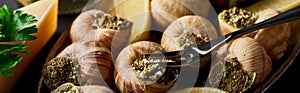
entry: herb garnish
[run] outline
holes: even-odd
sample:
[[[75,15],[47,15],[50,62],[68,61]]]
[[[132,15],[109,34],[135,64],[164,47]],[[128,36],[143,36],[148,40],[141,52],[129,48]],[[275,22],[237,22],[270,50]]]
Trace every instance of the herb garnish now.
[[[29,52],[23,49],[29,47],[22,43],[18,43],[12,44],[13,42],[20,41],[27,41],[36,39],[35,35],[31,35],[32,33],[36,33],[37,29],[36,25],[32,25],[32,24],[37,22],[37,21],[33,15],[29,15],[19,10],[13,11],[13,9],[12,8],[5,5],[0,8],[0,74],[2,74],[7,76],[11,76],[14,74],[8,70],[8,69],[12,68],[22,61],[23,57],[18,56],[18,53],[24,53],[28,54]]]

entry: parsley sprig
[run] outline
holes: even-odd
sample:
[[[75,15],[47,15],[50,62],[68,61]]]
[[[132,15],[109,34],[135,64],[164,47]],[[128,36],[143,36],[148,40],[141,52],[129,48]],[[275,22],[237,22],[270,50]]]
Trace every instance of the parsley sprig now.
[[[26,54],[30,53],[24,49],[28,47],[28,46],[23,43],[19,43],[15,44],[9,42],[22,41],[28,41],[36,39],[37,37],[31,34],[38,32],[36,31],[38,30],[36,26],[37,25],[32,25],[37,22],[37,21],[33,15],[29,15],[19,10],[13,11],[13,9],[12,8],[5,5],[0,8],[0,74],[2,74],[7,76],[11,76],[14,74],[8,70],[12,68],[22,61],[23,57],[18,56],[18,53],[28,53]],[[6,43],[8,42],[9,44]]]

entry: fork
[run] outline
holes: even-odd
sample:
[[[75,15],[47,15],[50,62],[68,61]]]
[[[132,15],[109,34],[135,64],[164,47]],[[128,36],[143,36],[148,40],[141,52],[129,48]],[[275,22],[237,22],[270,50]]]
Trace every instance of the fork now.
[[[274,25],[291,21],[295,20],[300,18],[300,6],[299,6],[292,9],[282,13],[278,14],[278,15],[261,22],[244,28],[234,32],[221,36],[216,39],[210,41],[196,46],[190,46],[182,50],[167,52],[150,54],[146,54],[138,57],[147,58],[164,59],[168,59],[179,58],[182,60],[178,60],[169,62],[146,62],[149,64],[156,64],[165,65],[168,67],[177,67],[186,66],[192,64],[196,62],[199,62],[200,59],[210,54],[213,50],[217,49],[221,46],[232,40],[237,38],[246,34],[262,28]],[[213,43],[218,42],[216,44],[212,45],[210,44]]]

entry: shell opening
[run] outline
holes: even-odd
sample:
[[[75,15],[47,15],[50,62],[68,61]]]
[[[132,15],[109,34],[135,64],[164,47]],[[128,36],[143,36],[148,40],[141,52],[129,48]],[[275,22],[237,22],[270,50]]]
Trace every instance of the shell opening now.
[[[225,60],[225,62],[215,64],[210,73],[209,78],[210,84],[214,87],[216,87],[229,92],[231,93],[244,92],[251,88],[251,87],[254,82],[254,81],[256,74],[252,72],[249,72],[243,69],[242,70],[242,65],[238,62],[237,58],[231,58],[227,60]]]
[[[140,58],[136,59],[132,65],[133,67],[133,69],[139,79],[141,79],[144,83],[149,84],[154,83],[165,84],[165,85],[172,81],[176,79],[178,74],[179,74],[179,68],[169,68],[165,66],[157,64],[147,64],[150,62],[174,62],[174,60],[170,59],[151,58],[148,58],[142,57],[144,58]]]
[[[84,79],[80,76],[80,67],[79,62],[73,59],[65,58],[61,57],[59,58],[54,58],[47,63],[44,67],[42,72],[44,77],[44,80],[43,80],[45,84],[50,90],[54,90],[55,89],[59,86],[65,83],[71,82],[72,83],[76,85],[80,85],[80,84],[84,83]]]
[[[228,24],[236,28],[242,28],[247,27],[253,25],[258,18],[258,14],[257,16],[256,14],[249,11],[246,11],[246,10],[235,7],[231,8],[227,10],[225,10],[220,13],[221,19],[222,19]]]
[[[178,41],[177,40],[178,44],[178,47],[181,49],[183,49],[189,46],[194,45],[201,44],[209,41],[209,40],[208,38],[203,36],[200,34],[195,34],[189,31],[180,35]]]
[[[107,29],[112,29],[117,30],[124,29],[130,27],[130,24],[132,24],[131,22],[124,18],[118,17],[113,15],[107,14],[105,14],[101,17],[99,17],[95,19],[92,25],[94,28],[101,29],[101,28],[104,29],[102,28]]]

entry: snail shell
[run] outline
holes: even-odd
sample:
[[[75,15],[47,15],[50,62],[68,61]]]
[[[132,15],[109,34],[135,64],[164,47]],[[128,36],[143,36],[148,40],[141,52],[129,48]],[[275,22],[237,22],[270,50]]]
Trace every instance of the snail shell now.
[[[50,92],[53,93],[114,93],[114,91],[107,87],[103,86],[96,85],[84,86],[77,86],[71,83],[67,83],[63,84],[54,90]]]
[[[85,41],[81,42],[75,42],[65,48],[61,53],[57,55],[57,57],[61,57],[73,59],[79,62],[80,68],[80,76],[84,78],[86,80],[86,84],[97,85],[106,85],[110,86],[112,81],[113,75],[113,69],[112,56],[110,50],[102,43],[94,41]]]
[[[87,10],[89,11],[82,12],[73,22],[71,26],[70,33],[71,38],[73,42],[84,40],[98,40],[100,34],[101,37],[100,31],[97,31],[98,28],[94,26],[96,19],[104,16],[105,13],[99,10]],[[116,31],[111,31],[114,32]],[[112,34],[114,34],[113,32]]]
[[[186,36],[182,36],[185,34],[194,34],[197,36],[201,36],[201,39],[204,39],[204,42],[217,38],[217,34],[216,30],[212,24],[206,19],[200,16],[194,15],[189,15],[191,16],[186,16],[179,18],[175,21],[171,23],[165,31],[162,37],[161,42],[162,47],[164,47],[166,51],[174,51],[178,50],[183,49],[182,44],[183,46],[187,46],[189,45],[185,42],[182,41],[184,40],[188,40]],[[200,63],[200,67],[203,67],[209,63],[210,58],[209,56],[204,58],[203,58]],[[188,42],[195,43],[191,45],[194,45],[198,43],[198,42],[196,37],[192,37],[190,41]]]
[[[124,19],[127,22],[123,24],[117,29],[114,24],[114,26],[110,27],[106,25],[104,25],[108,27],[100,27],[99,24],[99,19],[103,20],[108,16],[112,17],[112,15],[107,14],[100,10],[92,9],[93,10],[88,10],[81,13],[73,22],[71,26],[70,32],[70,36],[73,42],[82,41],[97,41],[102,42],[108,47],[112,50],[113,55],[117,55],[121,50],[123,48],[127,45],[128,45],[129,39],[131,34],[131,30],[132,24],[131,22]],[[117,17],[118,18],[122,19],[123,18]]]
[[[139,56],[144,54],[157,53],[163,52],[165,51],[159,44],[149,41],[139,41],[128,46],[123,49],[117,59],[115,66],[115,73],[114,71],[115,82],[117,87],[122,93],[133,92],[156,92],[165,92],[171,87],[172,83],[173,82],[169,82],[168,84],[158,84],[156,83],[146,84],[141,80],[138,78],[136,73],[134,72],[133,67],[132,65],[137,58]]]
[[[282,23],[284,24],[280,24],[268,27],[261,29],[260,28],[254,38],[259,44],[263,46],[269,55],[272,60],[276,60],[281,59],[288,47],[287,42],[291,34],[291,28],[290,23]],[[259,17],[256,22],[257,23],[258,23],[274,16],[279,14],[280,12],[276,10],[272,9],[268,9],[258,12]]]
[[[255,72],[256,74],[255,80],[253,84],[255,85],[263,81],[271,71],[272,69],[272,62],[269,57],[264,48],[257,42],[252,38],[248,37],[241,37],[243,38],[239,38],[231,42],[226,44],[219,49],[216,53],[218,60],[222,60],[218,62],[223,62],[224,60],[228,58],[232,58],[236,57],[238,61],[242,66],[243,69],[250,72]]]
[[[175,51],[180,49],[178,40],[179,40],[181,35],[186,33],[190,33],[190,32],[197,35],[201,35],[203,38],[207,38],[209,40],[215,39],[218,36],[216,30],[212,24],[206,19],[200,16],[195,15],[191,15],[189,16],[185,16],[177,19],[176,21],[172,22],[165,31],[162,37],[161,44],[166,50],[167,51]]]
[[[222,31],[223,35],[228,34],[230,33],[241,29],[252,25],[255,24],[256,19],[257,21],[258,15],[256,14],[241,8],[236,7],[232,7],[232,8],[225,10],[224,10],[218,14],[218,18],[221,31]],[[248,36],[248,33],[247,35],[244,36]]]
[[[151,12],[156,24],[157,24],[158,28],[163,28],[160,30],[163,30],[173,21],[180,17],[187,15],[194,15],[196,14],[202,16],[207,16],[208,12],[210,8],[209,3],[207,0],[152,0],[151,3]]]

